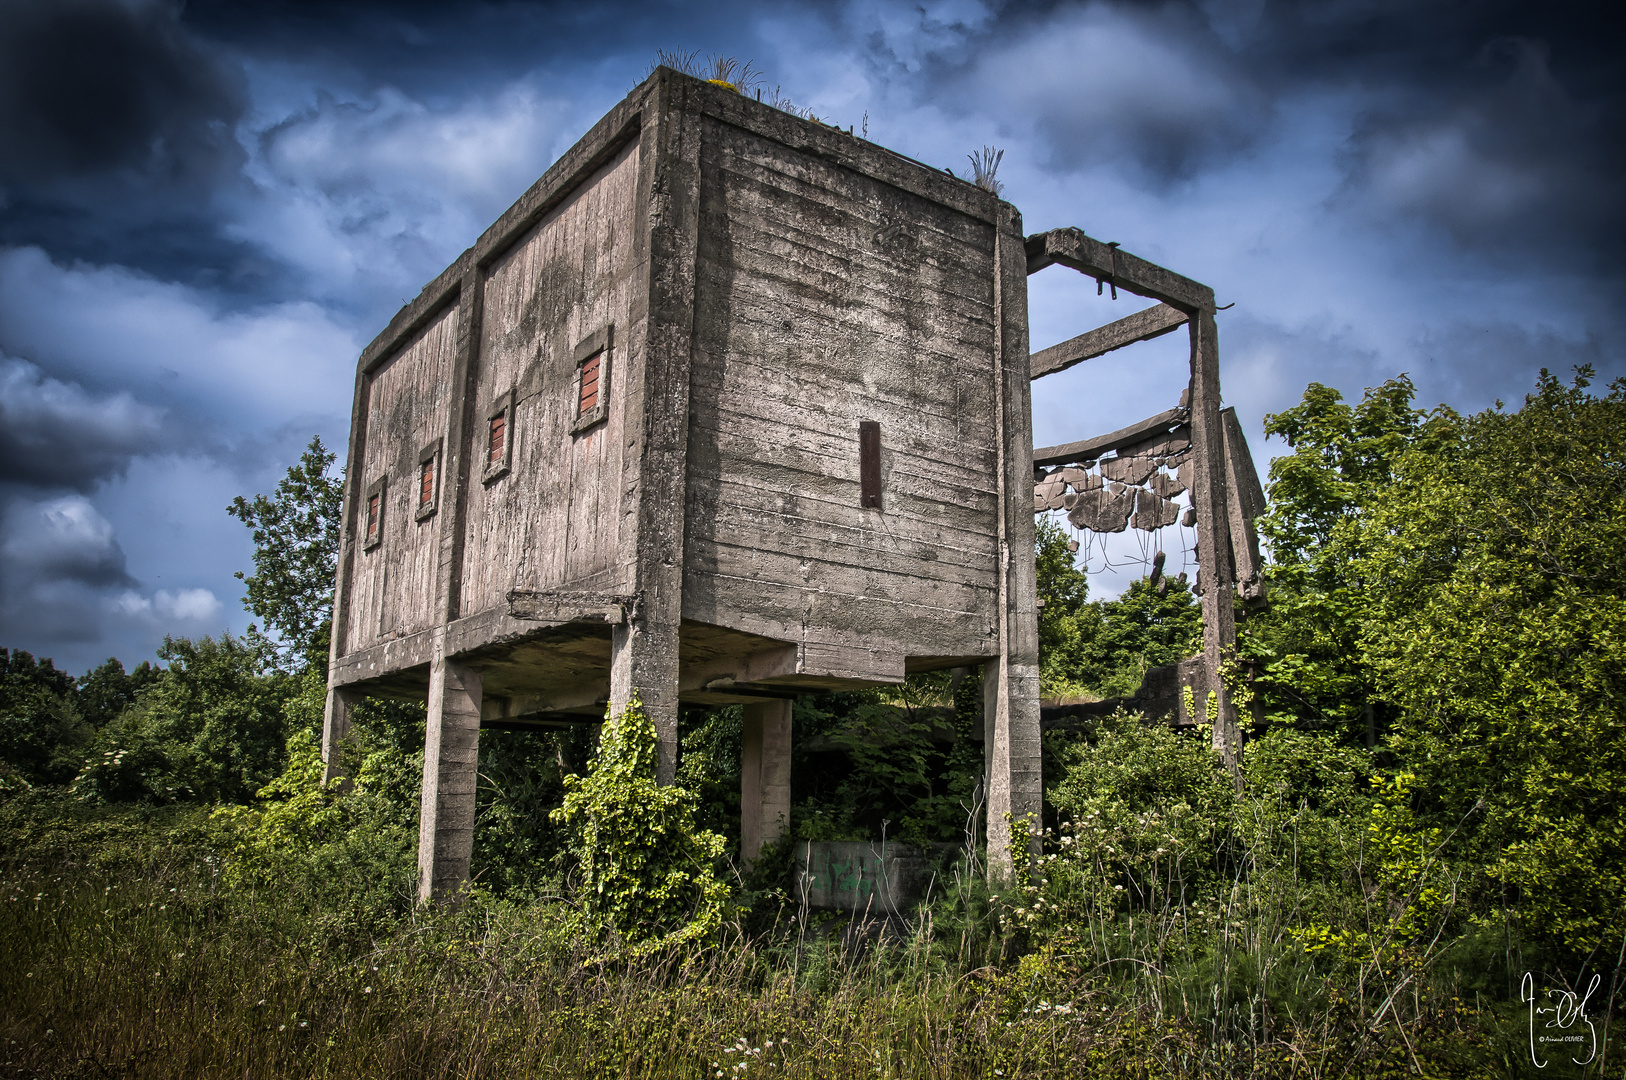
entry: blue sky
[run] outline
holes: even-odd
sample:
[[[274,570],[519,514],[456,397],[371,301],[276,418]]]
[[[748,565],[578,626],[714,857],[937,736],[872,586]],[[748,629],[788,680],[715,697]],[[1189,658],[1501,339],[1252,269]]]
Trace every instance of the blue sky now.
[[[967,154],[989,144],[1006,151],[998,176],[1031,231],[1072,224],[1214,286],[1221,304],[1222,381],[1262,465],[1282,444],[1263,441],[1261,417],[1292,405],[1312,379],[1350,395],[1407,371],[1422,403],[1472,410],[1522,398],[1539,371],[1591,363],[1605,379],[1623,375],[1623,70],[1619,38],[1580,4],[1399,2],[939,3],[564,4],[93,0],[8,0],[0,32],[0,645],[29,649],[75,672],[114,654],[128,665],[150,657],[164,635],[239,632],[248,624],[234,572],[251,568],[248,531],[224,512],[233,495],[268,491],[314,433],[343,448],[356,354],[391,316],[644,75],[658,48],[750,59],[771,87],[828,120],[931,164],[964,171]],[[1035,384],[1035,436],[1040,445],[1085,437],[1168,407],[1186,376],[1182,335],[1172,335]],[[1054,267],[1030,280],[1034,349],[1140,307],[1094,296],[1094,282]],[[1126,570],[1097,574],[1098,596],[1121,588]]]

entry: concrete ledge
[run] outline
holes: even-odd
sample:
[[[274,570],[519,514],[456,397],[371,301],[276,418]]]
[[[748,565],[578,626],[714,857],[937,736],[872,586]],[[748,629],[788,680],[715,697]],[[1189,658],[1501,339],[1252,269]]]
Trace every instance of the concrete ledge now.
[[[433,630],[424,630],[406,637],[385,642],[336,658],[330,665],[329,685],[335,688],[399,673],[405,669],[428,665],[432,659],[433,643]]]

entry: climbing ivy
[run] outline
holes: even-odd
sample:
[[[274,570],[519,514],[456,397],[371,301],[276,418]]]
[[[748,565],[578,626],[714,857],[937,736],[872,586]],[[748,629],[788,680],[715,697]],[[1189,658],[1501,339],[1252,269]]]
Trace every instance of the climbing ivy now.
[[[695,825],[697,799],[688,789],[657,783],[657,735],[636,696],[621,713],[606,720],[598,752],[583,776],[566,776],[564,804],[550,814],[553,821],[569,830],[568,853],[575,863],[575,894],[584,928],[605,936],[611,954],[642,954],[664,946],[707,938],[721,927],[728,890],[715,868],[725,848],[724,837]]]

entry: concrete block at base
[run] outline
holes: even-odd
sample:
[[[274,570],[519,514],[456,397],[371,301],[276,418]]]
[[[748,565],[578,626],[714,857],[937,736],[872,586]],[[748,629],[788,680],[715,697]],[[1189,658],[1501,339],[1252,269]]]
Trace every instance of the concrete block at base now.
[[[942,874],[960,849],[953,845],[935,845],[928,851],[898,843],[805,841],[796,846],[795,900],[813,909],[844,911],[877,917],[902,915],[943,887]]]

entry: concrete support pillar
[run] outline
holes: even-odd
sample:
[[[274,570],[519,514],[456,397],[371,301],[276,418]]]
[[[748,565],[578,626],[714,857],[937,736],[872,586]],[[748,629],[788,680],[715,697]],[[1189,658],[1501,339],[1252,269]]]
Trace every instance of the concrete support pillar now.
[[[635,694],[639,697],[645,714],[653,722],[658,739],[657,782],[665,786],[675,781],[678,739],[678,625],[672,620],[664,624],[636,622],[629,626],[618,626],[613,629],[610,688],[610,716],[619,715]]]
[[[789,825],[791,799],[792,702],[788,700],[771,700],[743,707],[742,735],[741,824],[741,858],[744,863],[754,861],[764,847],[778,841]]]
[[[660,738],[656,777],[662,785],[674,782],[677,756],[678,652],[682,605],[692,351],[694,338],[696,264],[699,242],[701,124],[699,110],[687,104],[687,86],[680,81],[663,85],[646,109],[641,130],[638,221],[649,221],[648,240],[635,239],[635,258],[647,272],[633,287],[643,290],[644,336],[641,349],[632,338],[622,355],[642,358],[621,367],[624,439],[621,516],[624,560],[634,571],[617,589],[637,595],[635,615],[613,630],[610,705],[612,714],[621,710],[636,691]]]
[[[341,791],[349,791],[352,781],[344,773],[341,760],[342,746],[350,741],[351,710],[359,699],[358,695],[344,688],[330,688],[327,694],[324,716],[322,738],[323,781],[324,785],[339,781]]]
[[[1220,406],[1219,362],[1214,308],[1207,307],[1194,313],[1189,323],[1191,354],[1190,396],[1192,444],[1195,455],[1191,496],[1199,530],[1198,559],[1205,664],[1209,690],[1217,696],[1218,714],[1212,733],[1214,749],[1231,774],[1238,793],[1242,790],[1240,726],[1237,711],[1223,677],[1223,665],[1235,653],[1234,584],[1236,579],[1225,473],[1224,437]]]
[[[1029,853],[1038,855],[1037,835],[1042,807],[1042,763],[1040,739],[1039,673],[1036,665],[1008,663],[1005,658],[996,658],[983,665],[985,764],[987,803],[987,847],[990,878],[1008,880],[1015,866],[1009,844],[1013,829],[1025,825],[1034,836]]]
[[[455,901],[468,880],[476,803],[477,763],[482,683],[479,670],[448,660],[437,659],[431,666],[419,836],[419,901]]]
[[[1030,369],[1027,327],[1027,260],[1020,214],[1002,203],[996,236],[995,289],[997,352],[994,368],[995,416],[999,450],[998,603],[999,657],[984,664],[985,773],[987,798],[987,854],[990,879],[1008,880],[1015,866],[1010,844],[1012,827],[1028,827],[1034,834],[1028,851],[1036,856],[1042,799],[1035,547],[1032,495],[1033,472]]]

